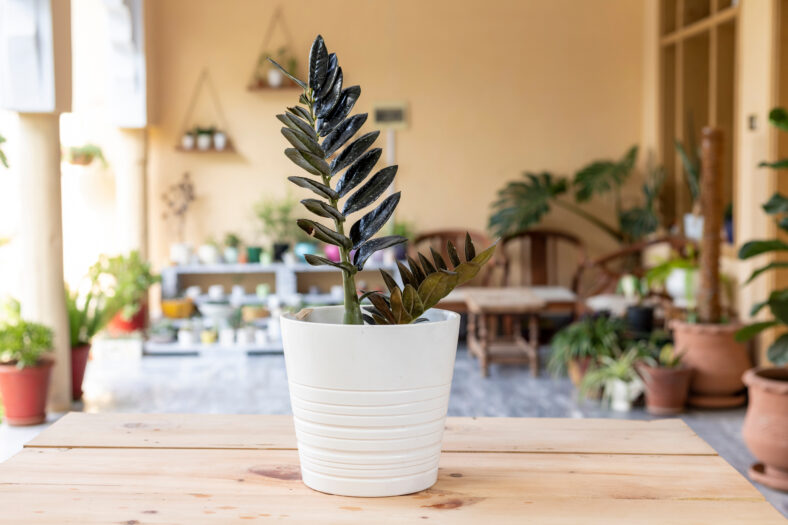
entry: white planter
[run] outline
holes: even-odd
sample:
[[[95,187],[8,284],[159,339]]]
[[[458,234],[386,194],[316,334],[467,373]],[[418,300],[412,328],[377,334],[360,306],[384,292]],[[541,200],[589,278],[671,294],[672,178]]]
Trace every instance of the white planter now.
[[[198,134],[196,139],[197,149],[202,150],[207,150],[211,148],[212,138],[211,134]]]
[[[219,342],[221,346],[228,347],[233,346],[235,342],[235,330],[231,327],[224,327],[219,332]]]
[[[668,276],[665,282],[665,290],[672,299],[676,306],[682,308],[690,308],[695,306],[699,282],[698,270],[694,269],[674,268]]]
[[[170,261],[177,265],[189,265],[192,253],[192,246],[187,243],[175,243],[170,245]]]
[[[222,258],[218,247],[212,244],[202,244],[198,249],[198,258],[202,264],[217,264],[221,262]]]
[[[282,72],[275,68],[271,68],[267,73],[267,81],[269,86],[273,88],[277,88],[281,86],[284,80],[284,76]]]
[[[627,412],[631,410],[633,401],[643,392],[643,384],[638,380],[627,382],[617,379],[608,382],[605,386],[605,395],[610,403],[611,410],[621,412]]]
[[[228,246],[224,248],[223,254],[224,258],[224,262],[231,264],[237,263],[239,258],[239,252],[238,248]]]
[[[427,489],[435,483],[456,352],[459,326],[459,314],[433,309],[424,314],[430,322],[408,325],[376,326],[342,325],[343,306],[314,308],[306,321],[297,320],[290,314],[281,317],[282,336],[303,482],[318,491],[339,495],[373,497],[402,495]]]
[[[221,151],[225,149],[227,142],[227,138],[224,132],[217,132],[213,134],[213,143],[216,150]]]
[[[702,215],[696,215],[688,213],[683,216],[684,222],[684,229],[685,237],[692,240],[700,241],[703,236],[703,230],[704,220]]]
[[[183,134],[181,141],[181,147],[186,150],[190,150],[194,148],[195,144],[195,139],[194,135],[188,134]]]

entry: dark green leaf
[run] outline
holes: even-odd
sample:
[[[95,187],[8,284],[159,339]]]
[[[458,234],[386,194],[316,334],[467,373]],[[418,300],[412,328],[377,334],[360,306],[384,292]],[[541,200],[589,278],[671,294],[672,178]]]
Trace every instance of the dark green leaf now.
[[[325,174],[305,158],[308,153],[300,151],[294,148],[287,148],[285,151],[286,156],[298,166],[311,174],[320,176]],[[323,161],[327,169],[328,165]]]
[[[634,166],[638,150],[637,146],[632,146],[619,162],[607,160],[593,162],[576,173],[573,183],[575,190],[575,197],[578,202],[587,202],[595,195],[605,193],[616,187],[620,187],[626,181]]]
[[[354,274],[356,272],[355,267],[349,263],[345,262],[335,262],[323,257],[311,254],[305,254],[304,257],[307,263],[311,265],[316,266],[326,265],[335,267],[340,269],[350,274]]]
[[[367,119],[367,113],[352,116],[344,121],[327,136],[323,141],[323,147],[326,153],[326,157],[330,156],[346,143],[363,125]]]
[[[340,123],[345,119],[352,109],[359,97],[362,89],[358,86],[352,86],[343,90],[339,100],[331,112],[324,119],[319,119],[317,124],[320,136],[325,136],[329,133]]]
[[[762,207],[766,213],[772,215],[777,214],[784,213],[788,212],[788,198],[787,198],[779,193],[774,193],[770,199]]]
[[[299,219],[295,222],[299,227],[310,236],[320,241],[347,249],[351,249],[351,241],[345,236],[334,231],[323,225],[307,219]]]
[[[753,323],[742,328],[736,332],[735,337],[736,341],[740,342],[744,342],[749,340],[764,330],[780,324],[775,321],[767,321],[763,322]]]
[[[315,39],[311,48],[309,56],[309,87],[315,92],[319,92],[325,80],[328,67],[328,53],[322,36],[318,35]]]
[[[676,139],[675,144],[675,148],[677,151],[684,167],[685,178],[690,191],[691,198],[693,202],[697,202],[700,197],[700,160],[697,155],[691,159],[688,153],[680,142]]]
[[[767,349],[767,358],[776,365],[784,365],[788,363],[788,334],[783,334]]]
[[[288,127],[302,132],[317,142],[317,135],[314,129],[302,120],[290,114],[280,114],[275,116],[284,124]]]
[[[466,261],[472,261],[476,254],[474,245],[471,238],[468,232],[466,232],[465,243],[465,257]]]
[[[336,189],[337,193],[340,197],[344,196],[361,183],[368,175],[374,167],[381,155],[382,151],[380,148],[374,148],[363,155],[347,169],[336,185]]]
[[[410,284],[415,287],[418,287],[419,282],[410,270],[403,264],[399,261],[396,261],[400,276],[404,284]]]
[[[447,270],[448,268],[441,254],[437,252],[434,248],[430,247],[431,255],[435,264],[435,267],[439,269]]]
[[[657,230],[659,226],[659,220],[653,208],[649,207],[634,207],[627,210],[622,211],[619,218],[620,227],[622,231],[629,239],[634,240],[640,239]]]
[[[784,268],[788,268],[788,262],[779,261],[770,263],[765,266],[755,270],[750,276],[744,284],[748,284],[760,275],[765,272],[774,269]]]
[[[416,261],[411,257],[407,256],[408,265],[412,274],[414,277],[416,282],[415,286],[418,288],[423,281],[426,277],[426,275],[422,269]]]
[[[494,212],[489,221],[490,228],[499,236],[503,236],[524,230],[540,222],[543,216],[550,211],[550,202],[567,191],[567,180],[556,180],[550,173],[544,172],[540,174],[524,173],[525,180],[509,182],[505,187],[498,192],[498,199],[493,205]]]
[[[314,126],[314,120],[311,114],[306,108],[298,106],[288,107],[287,110],[298,118],[302,118],[304,120],[312,126]]]
[[[396,281],[386,270],[380,269],[381,274],[385,284],[390,293],[396,288],[398,288]]]
[[[779,290],[771,293],[769,299],[769,308],[774,317],[784,324],[788,324],[788,289],[784,290]]]
[[[350,230],[350,237],[354,247],[358,247],[362,243],[369,239],[378,232],[389,219],[393,213],[401,197],[401,192],[397,192],[383,200],[381,204],[354,223]]]
[[[788,216],[781,217],[777,224],[779,228],[786,232],[788,232]]]
[[[457,267],[462,262],[459,257],[458,253],[455,246],[451,241],[447,241],[447,252],[451,262],[454,267]]]
[[[316,115],[319,119],[323,119],[335,109],[341,98],[342,94],[343,77],[341,68],[339,68],[338,74],[334,83],[330,91],[317,102],[316,107]]]
[[[305,82],[299,79],[294,76],[285,68],[279,64],[274,60],[269,57],[267,59],[276,67],[281,71],[289,78],[302,88],[306,90],[307,86]]]
[[[784,131],[788,131],[788,113],[785,109],[777,107],[771,110],[769,114],[769,122],[774,126]]]
[[[336,199],[339,197],[334,190],[327,186],[319,182],[303,177],[298,177],[292,176],[287,179],[295,184],[303,188],[309,189],[315,193],[327,199]]]
[[[412,318],[416,318],[424,312],[424,307],[416,289],[410,284],[407,283],[403,291],[403,306]]]
[[[739,259],[747,259],[767,252],[786,251],[788,250],[788,244],[777,239],[773,239],[769,240],[760,240],[750,241],[741,246],[738,255]]]
[[[773,169],[780,170],[788,169],[788,159],[783,159],[773,162],[764,161],[758,164],[758,167],[765,167]]]
[[[398,287],[390,294],[391,309],[395,319],[396,324],[409,324],[413,319],[409,313],[406,310],[403,304],[403,300],[402,293]]]
[[[318,100],[323,99],[329,92],[332,88],[341,69],[338,66],[338,59],[334,53],[330,53],[328,63],[328,71],[324,82],[319,92],[314,94]]]
[[[371,239],[360,245],[355,253],[354,259],[354,263],[359,270],[362,270],[367,259],[376,251],[407,242],[407,238],[399,236],[385,236]]]
[[[458,280],[458,274],[444,271],[429,274],[420,285],[418,289],[418,294],[423,304],[425,311],[431,308],[436,304],[456,287]]]
[[[418,258],[421,266],[427,274],[434,273],[437,271],[435,267],[432,264],[422,253],[418,253]]]
[[[362,314],[362,317],[367,324],[371,325],[375,325],[376,323],[374,319],[371,315],[367,314]]]
[[[382,169],[374,175],[358,190],[349,197],[346,201],[343,208],[343,213],[347,215],[362,209],[371,204],[384,193],[394,180],[398,167],[396,164]]]
[[[396,322],[395,318],[391,310],[390,306],[382,295],[378,294],[374,294],[369,297],[370,300],[378,312],[380,313],[387,323],[391,324],[395,324]]]
[[[302,92],[299,97],[299,103],[306,105],[309,105],[309,102],[305,95]]]
[[[758,314],[758,312],[768,305],[768,300],[764,301],[762,301],[754,304],[751,308],[750,312],[750,316],[754,316]]]
[[[300,151],[307,151],[319,156],[322,158],[324,154],[319,144],[307,136],[299,130],[295,130],[291,128],[285,127],[281,128],[281,132],[285,137],[294,147]]]
[[[337,220],[341,222],[345,220],[345,217],[336,209],[325,202],[314,199],[305,199],[300,202],[309,210],[317,215],[325,218],[329,218]]]
[[[331,170],[332,174],[336,174],[343,169],[358,159],[376,140],[380,132],[376,130],[365,134],[357,139],[343,150],[331,163]]]

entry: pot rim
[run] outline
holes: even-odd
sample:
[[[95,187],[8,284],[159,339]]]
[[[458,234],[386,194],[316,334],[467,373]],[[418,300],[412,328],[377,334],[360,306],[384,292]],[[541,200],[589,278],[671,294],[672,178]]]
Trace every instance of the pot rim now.
[[[447,324],[452,323],[455,319],[459,320],[460,315],[453,311],[435,308],[430,308],[428,311],[442,314],[444,318],[435,320],[429,319],[426,323],[412,324],[374,325],[363,324],[359,325],[352,325],[340,323],[331,323],[310,321],[296,318],[294,313],[286,313],[281,316],[282,321],[297,323],[303,323],[310,326],[321,327],[336,327],[336,329],[342,329],[351,331],[361,327],[367,328],[371,327],[382,330],[386,329],[391,330],[410,328],[417,327],[421,325],[432,326]],[[323,306],[309,308],[314,311],[321,310],[333,310],[344,309],[344,305],[335,305],[331,306]]]
[[[46,356],[42,356],[36,364],[32,366],[27,366],[21,369],[17,368],[16,362],[10,363],[5,362],[0,364],[0,369],[7,372],[11,369],[17,370],[21,372],[27,369],[44,368],[53,366],[55,362],[54,358],[44,355]]]
[[[755,367],[748,370],[742,376],[743,382],[750,388],[755,387],[773,393],[781,395],[788,395],[788,367],[770,366],[764,366],[760,367]],[[786,371],[786,379],[783,381],[763,376],[762,373],[771,370],[782,370]]]
[[[738,320],[733,320],[726,323],[691,323],[679,320],[673,320],[670,324],[670,328],[674,330],[679,329],[687,332],[716,334],[736,332],[744,325]]]

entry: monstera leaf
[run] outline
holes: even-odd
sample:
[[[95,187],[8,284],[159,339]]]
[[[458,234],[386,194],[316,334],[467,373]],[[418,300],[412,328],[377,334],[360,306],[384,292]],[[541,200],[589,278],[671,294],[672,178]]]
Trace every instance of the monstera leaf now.
[[[531,173],[523,173],[524,180],[510,182],[498,192],[498,199],[493,205],[494,211],[489,221],[489,226],[499,237],[518,232],[538,223],[544,215],[550,211],[550,204],[553,199],[567,191],[567,180],[554,178],[552,174],[544,172],[539,174]]]
[[[454,244],[449,241],[447,245],[448,263],[437,251],[431,249],[430,258],[421,253],[417,255],[418,261],[408,256],[407,265],[398,261],[398,268],[403,287],[399,286],[394,278],[384,270],[380,270],[384,281],[389,291],[389,296],[377,291],[365,293],[362,297],[369,298],[373,306],[367,309],[364,318],[369,324],[405,324],[424,321],[420,316],[446,296],[456,287],[473,279],[493,255],[496,244],[477,254],[470,235],[466,234],[464,251],[465,261],[462,261]]]
[[[379,131],[368,132],[353,140],[367,120],[367,114],[350,115],[361,93],[360,86],[344,86],[344,77],[336,55],[328,52],[321,35],[314,40],[310,51],[308,80],[304,81],[293,76],[273,60],[269,60],[303,89],[298,105],[276,116],[283,125],[281,132],[291,147],[285,149],[285,155],[309,176],[288,177],[291,182],[316,194],[320,199],[311,198],[300,201],[306,209],[318,217],[317,221],[305,219],[297,221],[298,226],[312,238],[340,247],[341,262],[312,255],[306,257],[308,264],[333,266],[343,271],[345,292],[346,323],[362,323],[361,312],[355,290],[354,275],[363,268],[366,261],[374,252],[408,241],[405,237],[395,236],[374,237],[392,216],[401,195],[396,193],[386,198],[376,207],[352,223],[347,233],[345,227],[350,215],[371,205],[391,186],[398,166],[383,167],[371,176],[382,153],[380,148],[371,148],[379,136]],[[346,197],[345,203],[340,208],[339,201]],[[351,262],[351,250],[355,254]]]
[[[588,202],[594,195],[606,193],[613,189],[618,188],[625,182],[632,170],[637,157],[638,147],[633,145],[619,161],[606,160],[593,162],[576,173],[573,183],[575,190],[575,197],[578,202]]]

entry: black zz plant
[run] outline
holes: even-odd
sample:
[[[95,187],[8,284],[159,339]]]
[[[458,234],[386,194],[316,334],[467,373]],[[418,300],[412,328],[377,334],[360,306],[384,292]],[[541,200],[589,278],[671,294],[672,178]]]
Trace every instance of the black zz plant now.
[[[307,219],[299,219],[296,224],[309,235],[320,241],[340,247],[341,260],[337,262],[315,255],[306,255],[307,262],[313,265],[329,265],[339,268],[343,275],[345,324],[405,324],[420,320],[420,315],[448,294],[454,287],[473,278],[492,255],[494,246],[477,255],[469,237],[465,241],[465,263],[460,260],[454,245],[447,246],[452,265],[451,271],[440,255],[433,252],[433,263],[419,253],[420,262],[410,259],[408,265],[398,265],[405,288],[400,288],[392,276],[382,271],[390,296],[374,292],[359,297],[356,292],[355,275],[374,252],[406,242],[407,238],[397,235],[373,237],[391,217],[400,199],[400,192],[392,194],[346,229],[346,222],[349,215],[360,211],[375,202],[393,182],[397,169],[396,165],[380,169],[360,187],[381,156],[381,148],[370,148],[377,139],[379,131],[365,133],[346,146],[367,120],[367,114],[349,115],[361,92],[360,86],[343,87],[343,74],[335,53],[328,53],[322,36],[317,36],[310,51],[308,82],[301,81],[269,57],[271,62],[303,89],[298,105],[277,116],[284,125],[281,132],[293,147],[285,150],[286,157],[313,177],[289,177],[290,181],[315,193],[320,199],[311,198],[300,201],[308,210],[319,217],[333,221],[333,229],[325,224]],[[374,305],[362,312],[360,301],[367,296]],[[332,180],[336,176],[339,180],[332,188]]]

